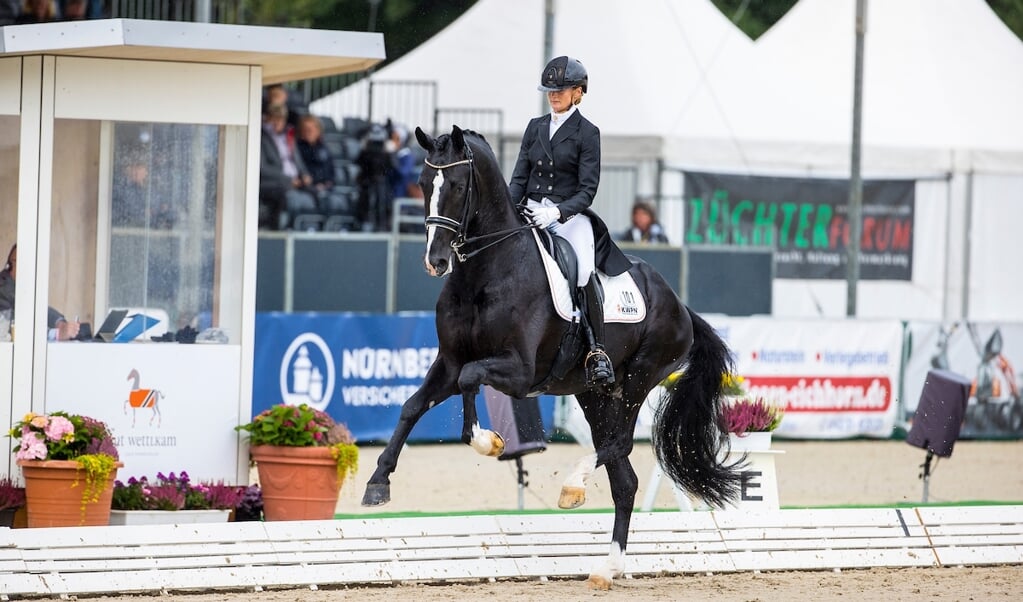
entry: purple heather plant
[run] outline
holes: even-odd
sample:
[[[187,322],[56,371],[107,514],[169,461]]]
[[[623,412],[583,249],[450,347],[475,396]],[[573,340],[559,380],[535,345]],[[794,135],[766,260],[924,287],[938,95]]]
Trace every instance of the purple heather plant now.
[[[774,430],[779,426],[784,414],[783,409],[767,402],[762,398],[751,399],[747,397],[743,397],[722,405],[721,418],[726,432],[740,435],[749,432],[769,432]]]
[[[0,510],[12,509],[16,509],[25,505],[25,489],[19,485],[9,477],[0,478]]]
[[[226,485],[223,481],[214,482],[203,482],[193,485],[187,472],[183,471],[178,474],[172,472],[168,475],[158,473],[155,482],[151,483],[145,476],[139,478],[131,477],[126,484],[116,480],[113,493],[112,508],[116,510],[172,510],[234,509],[242,499],[242,493],[238,487]]]

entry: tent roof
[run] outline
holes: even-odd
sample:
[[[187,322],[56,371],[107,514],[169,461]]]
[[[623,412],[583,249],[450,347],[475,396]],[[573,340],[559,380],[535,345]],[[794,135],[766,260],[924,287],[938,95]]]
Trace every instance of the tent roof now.
[[[739,167],[768,166],[803,169],[843,169],[847,164],[851,140],[854,55],[854,0],[800,0],[784,18],[754,43],[708,1],[653,0],[649,2],[560,0],[556,4],[554,55],[569,54],[584,61],[592,85],[580,109],[600,127],[606,141],[615,136],[659,139],[658,154],[674,162]],[[869,4],[866,40],[863,111],[864,162],[904,169],[932,171],[984,164],[1000,167],[1018,162],[1023,149],[1023,124],[1018,107],[1023,106],[1023,46],[982,0],[886,0]],[[503,111],[505,133],[517,136],[529,118],[541,112],[543,97],[535,88],[543,63],[544,0],[481,0],[438,35],[373,76],[377,80],[436,80],[439,108],[496,108]],[[329,97],[312,108],[335,114]]]
[[[145,60],[157,60],[262,66],[264,84],[365,70],[385,58],[382,33],[369,33],[129,19],[108,19],[5,26],[0,31],[0,56],[39,54]]]

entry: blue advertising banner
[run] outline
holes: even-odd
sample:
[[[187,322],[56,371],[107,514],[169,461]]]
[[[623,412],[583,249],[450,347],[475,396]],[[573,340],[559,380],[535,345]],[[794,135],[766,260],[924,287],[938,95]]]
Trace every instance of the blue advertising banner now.
[[[253,402],[253,415],[279,403],[306,404],[327,412],[338,422],[344,422],[359,442],[383,442],[389,439],[398,420],[402,405],[419,387],[439,351],[433,313],[386,315],[361,314],[279,313],[256,313]],[[453,397],[430,410],[414,428],[409,438],[410,442],[458,441],[461,435],[462,406],[460,397]],[[551,395],[540,397],[541,416],[548,436],[552,430],[554,399]],[[482,392],[476,398],[482,427],[490,427]]]

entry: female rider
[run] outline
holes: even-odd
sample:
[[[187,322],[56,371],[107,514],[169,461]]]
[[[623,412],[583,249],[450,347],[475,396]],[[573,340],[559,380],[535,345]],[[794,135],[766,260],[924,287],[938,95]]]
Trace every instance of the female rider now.
[[[580,61],[566,56],[551,59],[542,72],[539,90],[546,93],[551,112],[531,120],[524,131],[521,146],[509,186],[512,200],[526,206],[525,213],[536,226],[549,229],[570,242],[578,259],[578,290],[589,326],[590,352],[584,360],[588,385],[610,384],[614,382],[613,365],[604,348],[604,332],[602,292],[595,272],[596,268],[609,275],[617,275],[628,270],[632,264],[614,243],[603,222],[590,208],[597,190],[600,176],[600,134],[598,128],[583,116],[577,108],[588,88],[588,75]]]

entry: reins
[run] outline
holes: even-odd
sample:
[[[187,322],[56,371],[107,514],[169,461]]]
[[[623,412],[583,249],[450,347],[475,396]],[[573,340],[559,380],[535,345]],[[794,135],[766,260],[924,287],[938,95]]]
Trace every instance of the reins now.
[[[455,166],[468,164],[470,172],[461,222],[445,216],[429,216],[425,218],[425,225],[438,227],[453,232],[455,236],[450,245],[457,259],[462,263],[482,252],[506,240],[519,232],[536,227],[534,223],[471,237],[466,237],[465,233],[471,212],[472,193],[476,176],[474,165],[474,159],[471,147],[467,143],[465,146],[466,158],[458,161],[442,165],[436,165],[424,159],[426,165],[439,171]],[[461,252],[464,246],[497,237],[501,238],[466,253]]]

